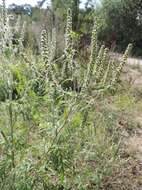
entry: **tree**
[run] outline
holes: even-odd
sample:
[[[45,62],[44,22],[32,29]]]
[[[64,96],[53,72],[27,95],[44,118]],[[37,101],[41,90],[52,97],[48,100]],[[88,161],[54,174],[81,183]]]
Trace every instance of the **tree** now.
[[[8,10],[14,12],[16,14],[26,14],[31,15],[32,13],[32,8],[30,4],[18,5],[17,5],[13,3],[14,4],[9,5]]]
[[[134,47],[134,53],[141,54],[142,56],[142,52],[137,51],[141,51],[142,45],[142,34],[141,36],[142,30],[142,23],[141,25],[142,19],[142,0],[135,0],[137,1],[131,0],[103,0],[102,3],[102,7],[100,12],[103,23],[103,25],[100,34],[100,38],[101,40],[108,39],[108,40],[115,36],[116,44],[118,45],[119,49],[119,50],[123,50],[127,45],[129,42],[133,43]]]

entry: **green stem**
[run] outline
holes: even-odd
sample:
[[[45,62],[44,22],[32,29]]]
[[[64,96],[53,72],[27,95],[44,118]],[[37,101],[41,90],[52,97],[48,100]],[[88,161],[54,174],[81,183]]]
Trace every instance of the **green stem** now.
[[[12,107],[12,103],[10,103],[9,106],[9,115],[10,121],[9,119],[10,130],[11,144],[11,153],[12,167],[15,168],[15,160],[14,145],[14,131],[13,120]]]

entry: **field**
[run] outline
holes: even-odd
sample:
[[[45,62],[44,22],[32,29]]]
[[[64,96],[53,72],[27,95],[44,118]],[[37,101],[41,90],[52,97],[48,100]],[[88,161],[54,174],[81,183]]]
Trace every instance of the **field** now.
[[[67,14],[64,44],[64,50],[57,56],[57,35],[53,28],[52,35],[46,29],[42,29],[40,43],[40,52],[36,54],[30,47],[24,47],[25,27],[25,23],[21,23],[19,17],[12,26],[8,15],[4,6],[3,15],[0,23],[1,27],[0,40],[0,190],[110,190],[142,190],[142,184],[142,91],[142,67],[140,61],[136,63],[137,59],[128,58],[132,49],[132,44],[128,44],[123,55],[114,54],[106,47],[98,42],[98,29],[95,22],[92,31],[91,43],[88,49],[88,57],[84,58],[85,50],[76,51],[76,42],[79,40],[77,34],[72,29],[72,16],[70,8]]]

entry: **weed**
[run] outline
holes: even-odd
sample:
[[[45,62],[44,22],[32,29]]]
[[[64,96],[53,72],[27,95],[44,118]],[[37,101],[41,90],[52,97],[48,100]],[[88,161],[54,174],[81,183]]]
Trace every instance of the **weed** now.
[[[97,28],[96,23],[93,27],[90,58],[85,67],[80,64],[79,59],[75,54],[76,50],[73,45],[72,24],[71,10],[68,10],[65,39],[65,48],[63,54],[60,58],[55,58],[56,44],[55,36],[50,40],[48,33],[44,28],[41,35],[41,56],[34,55],[28,50],[24,48],[23,43],[24,39],[25,23],[23,25],[22,30],[19,26],[19,17],[15,28],[15,32],[21,30],[17,45],[13,45],[13,40],[18,40],[13,35],[13,30],[11,27],[9,17],[5,12],[5,1],[3,1],[3,11],[2,30],[0,40],[1,44],[0,83],[0,111],[0,125],[1,129],[0,142],[0,189],[9,190],[29,190],[33,189],[42,190],[51,189],[55,190],[66,189],[66,190],[73,189],[85,190],[94,189],[99,190],[105,177],[110,175],[118,159],[117,155],[119,150],[119,134],[116,127],[117,125],[118,113],[110,110],[107,98],[111,88],[114,88],[116,92],[122,70],[126,62],[131,46],[129,45],[122,60],[118,65],[113,64],[109,56],[109,50],[103,46],[98,47],[97,36]],[[119,103],[125,107],[129,105],[132,100],[125,101],[125,96],[120,99]],[[15,54],[15,47],[19,50]]]

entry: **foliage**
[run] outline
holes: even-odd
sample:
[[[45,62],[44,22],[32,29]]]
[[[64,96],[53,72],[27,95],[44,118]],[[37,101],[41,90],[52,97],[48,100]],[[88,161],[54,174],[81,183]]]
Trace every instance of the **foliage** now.
[[[100,35],[100,39],[105,41],[106,43],[110,44],[114,42],[116,42],[117,48],[117,50],[121,51],[124,50],[126,45],[130,42],[134,44],[134,47],[133,52],[140,55],[141,53],[140,48],[141,50],[141,35],[140,35],[142,31],[141,19],[142,9],[142,5],[141,7],[142,1],[140,0],[136,1],[128,0],[121,0],[123,1],[117,0],[103,0],[102,2],[102,6],[100,10],[100,12],[102,15],[102,19],[104,23],[101,30]]]
[[[14,4],[9,5],[8,9],[10,12],[14,12],[16,14],[24,14],[31,15],[32,13],[32,8],[30,4],[18,5],[17,5],[13,3]]]

